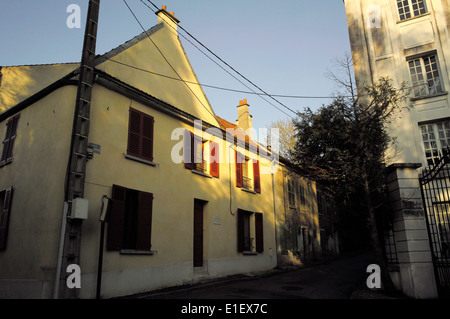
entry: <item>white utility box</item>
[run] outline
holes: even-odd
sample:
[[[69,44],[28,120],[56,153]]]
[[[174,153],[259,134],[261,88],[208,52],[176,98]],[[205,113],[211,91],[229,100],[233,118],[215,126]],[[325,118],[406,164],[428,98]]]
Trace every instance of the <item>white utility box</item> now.
[[[84,220],[88,218],[88,200],[84,198],[75,198],[72,202],[72,206],[71,213],[70,217],[73,219],[82,219]]]

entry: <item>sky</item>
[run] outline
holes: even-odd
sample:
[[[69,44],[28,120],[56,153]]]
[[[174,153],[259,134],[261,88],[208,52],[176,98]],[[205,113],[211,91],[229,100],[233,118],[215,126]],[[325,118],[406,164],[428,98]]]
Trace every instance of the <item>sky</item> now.
[[[159,8],[166,4],[168,11],[173,11],[182,27],[234,69],[265,92],[272,95],[306,96],[315,98],[262,97],[251,92],[262,92],[215,58],[212,58],[234,76],[226,72],[187,41],[182,35],[189,37],[179,29],[181,41],[200,83],[244,92],[234,92],[204,87],[205,93],[216,114],[232,122],[237,119],[237,106],[242,99],[247,99],[253,119],[253,126],[257,131],[278,120],[289,120],[296,116],[292,111],[303,111],[306,106],[315,109],[330,102],[330,98],[316,98],[331,96],[337,88],[334,82],[327,78],[326,73],[335,67],[333,60],[351,52],[344,4],[342,0],[284,0],[278,1],[256,0],[151,0]],[[4,66],[76,62],[80,62],[88,0],[0,0],[0,65]],[[142,29],[125,4],[124,0],[101,0],[96,53],[103,54],[141,33]],[[149,8],[156,9],[146,0],[125,0],[144,28],[148,29],[157,23],[157,15]],[[81,9],[81,28],[71,28],[67,27],[67,19],[73,13],[66,10],[70,4],[77,4]]]

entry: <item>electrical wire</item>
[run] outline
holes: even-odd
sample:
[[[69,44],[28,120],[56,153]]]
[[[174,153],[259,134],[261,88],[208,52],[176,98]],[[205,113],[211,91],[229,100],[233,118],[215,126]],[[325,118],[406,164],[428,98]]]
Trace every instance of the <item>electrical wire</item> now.
[[[272,103],[266,100],[263,96],[267,96],[297,116],[297,112],[288,107],[274,98],[274,97],[263,90],[251,81],[222,59],[216,54],[208,48],[191,34],[184,28],[178,24],[178,27],[186,33],[190,37],[220,61],[228,67],[233,71],[244,79],[263,93],[263,94],[259,95],[261,98],[274,107],[288,116],[292,118],[294,117],[288,114],[276,106]],[[199,47],[195,45],[183,35],[177,32],[179,34],[195,47],[212,61],[230,75],[256,94],[257,93],[242,82],[221,66],[215,61],[203,52]],[[151,0],[146,0],[154,6],[156,10],[160,10]],[[143,2],[143,0],[140,0],[145,6],[155,13],[157,12],[155,11]]]
[[[256,95],[265,96],[265,93],[260,93],[252,91],[247,91],[230,88],[228,88],[212,85],[196,82],[185,80],[184,82],[191,84],[198,85],[204,87],[220,90],[233,92],[240,93]],[[144,72],[177,81],[183,81],[181,79],[159,73],[145,69],[134,66],[126,63],[111,59],[109,61],[131,68]],[[292,95],[270,94],[272,96],[277,97],[299,99],[332,99],[336,97],[330,96],[308,96]]]
[[[167,63],[172,69],[179,78],[186,86],[196,98],[207,112],[208,112],[214,117],[212,118],[216,118],[215,114],[212,113],[203,103],[200,99],[193,91],[189,86],[186,81],[182,79],[182,78],[176,70],[168,60],[164,54],[156,44],[151,38],[148,33],[139,20],[131,8],[128,4],[126,0],[123,0],[123,1],[137,22],[150,40]]]

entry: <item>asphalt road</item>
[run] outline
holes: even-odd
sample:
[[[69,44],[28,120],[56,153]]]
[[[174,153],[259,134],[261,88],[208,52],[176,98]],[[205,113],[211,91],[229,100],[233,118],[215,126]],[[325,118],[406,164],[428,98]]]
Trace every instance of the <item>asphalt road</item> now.
[[[372,253],[362,253],[339,258],[326,262],[294,270],[274,270],[268,273],[253,275],[244,275],[196,285],[175,288],[141,294],[129,298],[146,299],[240,299],[351,299],[355,291],[367,289],[364,284],[369,275],[366,271],[368,265],[376,263]],[[366,297],[371,300],[378,297]]]

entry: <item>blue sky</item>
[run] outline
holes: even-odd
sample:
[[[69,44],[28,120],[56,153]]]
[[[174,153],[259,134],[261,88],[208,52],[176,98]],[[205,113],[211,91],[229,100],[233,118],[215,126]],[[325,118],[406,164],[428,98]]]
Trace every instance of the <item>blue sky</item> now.
[[[151,0],[159,8],[166,4],[168,11],[173,11],[180,21],[180,25],[231,66],[269,94],[312,96],[329,96],[337,88],[325,75],[333,66],[332,60],[350,52],[350,48],[344,4],[342,0],[286,0],[278,1],[254,0]],[[0,0],[0,66],[76,62],[80,60],[88,0]],[[279,119],[289,119],[290,111],[269,98],[263,99],[256,95],[203,88],[217,115],[231,121],[236,119],[238,101],[247,98],[255,129],[267,127],[270,123]],[[97,52],[102,54],[139,34],[143,31],[122,0],[101,0]],[[245,91],[249,90],[207,58],[182,37],[180,37],[188,56],[201,83]],[[157,16],[139,0],[126,0],[146,29],[156,24]],[[275,98],[292,110],[302,110],[307,106],[315,108],[330,101],[329,99],[299,99]],[[70,4],[77,4],[81,7],[82,21],[80,29],[69,29],[65,23],[69,14],[65,11]]]

